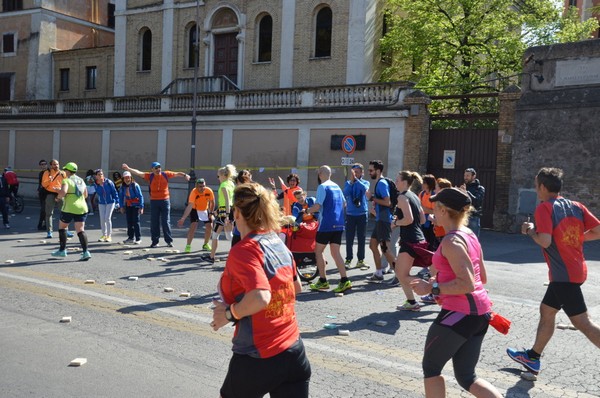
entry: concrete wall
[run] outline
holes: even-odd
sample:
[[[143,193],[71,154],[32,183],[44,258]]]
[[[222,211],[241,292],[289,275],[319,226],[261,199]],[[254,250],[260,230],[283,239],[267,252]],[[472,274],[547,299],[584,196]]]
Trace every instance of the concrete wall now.
[[[373,159],[382,159],[391,174],[403,169],[404,152],[411,150],[402,146],[404,136],[415,134],[406,130],[408,111],[404,109],[392,110],[314,113],[231,114],[226,117],[207,114],[199,115],[196,141],[195,166],[196,176],[205,178],[210,186],[217,186],[216,170],[224,164],[233,163],[240,169],[249,168],[258,182],[266,184],[269,177],[285,176],[291,172],[299,173],[303,188],[315,192],[317,185],[315,170],[322,164],[329,164],[335,171],[333,180],[341,185],[345,177],[345,167],[341,166],[341,158],[346,155],[339,149],[330,149],[331,135],[361,134],[366,136],[366,148],[351,155],[355,160],[364,164]],[[141,170],[149,170],[151,162],[160,161],[167,170],[190,171],[190,117],[173,115],[129,117],[109,115],[105,117],[89,115],[81,118],[52,118],[37,117],[17,120],[0,118],[0,162],[7,164],[10,159],[10,143],[14,142],[14,166],[23,181],[22,194],[33,197],[37,181],[38,160],[56,157],[63,164],[70,161],[76,162],[82,171],[101,167],[110,175],[124,163]],[[171,188],[174,207],[183,207],[187,195],[187,183],[175,179]],[[395,146],[389,146],[395,140],[401,144]]]
[[[597,118],[600,112],[600,40],[590,40],[582,42],[531,48],[525,54],[524,76],[521,97],[516,106],[515,133],[513,142],[512,175],[509,210],[515,217],[515,224],[520,223],[536,204],[531,195],[534,177],[540,167],[561,167],[565,173],[563,192],[564,196],[583,202],[596,214],[600,215],[600,187],[597,183],[597,177],[600,173],[600,165],[597,160],[600,149],[600,125]]]

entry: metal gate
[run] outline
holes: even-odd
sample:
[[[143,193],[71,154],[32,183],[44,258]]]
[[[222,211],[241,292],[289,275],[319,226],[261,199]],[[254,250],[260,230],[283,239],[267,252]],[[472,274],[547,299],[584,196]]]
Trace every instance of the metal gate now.
[[[449,130],[430,130],[429,141],[429,150],[427,170],[437,178],[445,178],[451,181],[453,185],[458,186],[464,183],[463,175],[466,168],[473,167],[477,172],[477,177],[486,190],[483,207],[483,215],[481,221],[481,227],[488,228],[493,228],[493,214],[495,202],[496,166],[498,133],[497,129],[453,129]],[[453,168],[444,168],[445,151],[455,151]],[[448,167],[450,162],[445,162]]]

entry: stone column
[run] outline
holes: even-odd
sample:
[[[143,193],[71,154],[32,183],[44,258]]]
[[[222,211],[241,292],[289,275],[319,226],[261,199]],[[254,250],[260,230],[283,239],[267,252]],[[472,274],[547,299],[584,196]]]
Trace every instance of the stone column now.
[[[494,229],[507,232],[517,232],[518,224],[523,220],[516,220],[514,215],[515,211],[510,211],[509,195],[512,172],[512,143],[515,132],[515,116],[517,103],[521,96],[521,89],[513,84],[498,95],[499,106],[498,139],[497,150],[496,173],[496,193],[493,220]]]
[[[409,109],[409,115],[405,124],[404,151],[404,156],[403,169],[417,171],[423,174],[427,169],[430,120],[428,106],[431,102],[429,96],[419,90],[415,90],[404,98],[403,102]]]

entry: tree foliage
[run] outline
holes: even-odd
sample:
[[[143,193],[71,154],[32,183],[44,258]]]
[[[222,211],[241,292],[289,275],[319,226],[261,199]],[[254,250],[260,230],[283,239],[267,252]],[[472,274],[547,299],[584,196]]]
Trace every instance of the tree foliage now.
[[[579,40],[589,38],[593,30],[597,28],[597,21],[593,19],[583,23],[579,22],[572,10],[564,16],[552,0],[388,0],[388,32],[382,40],[382,51],[389,63],[382,76],[383,80],[409,80],[417,82],[417,87],[426,88],[427,94],[465,94],[481,91],[500,90],[518,81],[524,51],[531,46]]]

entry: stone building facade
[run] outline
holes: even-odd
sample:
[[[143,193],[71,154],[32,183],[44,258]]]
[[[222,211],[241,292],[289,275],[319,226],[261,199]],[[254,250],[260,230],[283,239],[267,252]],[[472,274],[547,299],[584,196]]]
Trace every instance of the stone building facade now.
[[[109,0],[72,1],[60,0],[25,0],[16,2],[2,2],[0,13],[0,101],[15,100],[41,100],[53,98],[53,67],[52,52],[59,50],[88,48],[112,45],[114,41],[114,31],[110,25],[110,14],[114,7]]]
[[[566,197],[583,202],[596,214],[600,216],[600,187],[597,182],[597,177],[600,173],[600,165],[597,160],[600,152],[600,127],[598,116],[600,112],[600,39],[580,42],[530,48],[524,55],[524,75],[520,98],[516,104],[514,129],[509,207],[515,228],[533,211],[537,202],[533,185],[534,176],[541,167],[560,167],[565,173],[563,193]]]
[[[381,67],[378,46],[383,30],[383,0],[331,0],[317,1],[279,0],[249,1],[237,0],[228,1],[204,0],[198,8],[195,1],[164,0],[159,2],[153,0],[117,1],[114,92],[116,96],[153,95],[160,92],[176,79],[192,79],[194,71],[192,55],[196,32],[196,21],[199,21],[199,74],[200,78],[226,75],[241,89],[261,89],[358,84],[377,81]],[[142,65],[145,52],[147,63]]]

